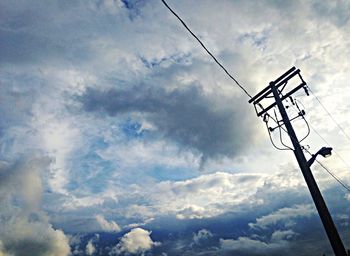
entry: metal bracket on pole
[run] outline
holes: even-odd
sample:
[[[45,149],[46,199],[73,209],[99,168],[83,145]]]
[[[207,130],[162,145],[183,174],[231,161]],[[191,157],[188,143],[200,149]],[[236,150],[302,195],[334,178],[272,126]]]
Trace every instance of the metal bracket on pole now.
[[[274,81],[274,85],[277,89],[283,85],[286,85],[290,79],[291,79],[295,76],[298,75],[301,81],[301,83],[293,89],[288,92],[284,95],[282,96],[281,100],[287,99],[289,97],[297,91],[302,88],[306,88],[306,82],[305,82],[300,74],[300,70],[295,68],[296,67],[293,67],[290,69],[281,76]],[[271,85],[269,85],[249,100],[249,103],[253,103],[258,117],[262,116],[264,114],[271,109],[276,106],[277,103],[275,102],[271,104],[266,107],[262,107],[262,101],[272,95]],[[260,109],[260,112],[257,108],[258,105]]]
[[[300,70],[293,67],[271,83],[260,92],[250,99],[248,103],[253,103],[258,116],[266,115],[269,110],[276,106],[278,109],[282,118],[282,121],[287,131],[293,146],[293,151],[305,180],[326,232],[334,252],[336,256],[346,256],[347,254],[344,247],[325,202],[314,178],[301,147],[285,108],[282,102],[303,87],[307,93],[306,83],[305,82],[300,74]],[[288,81],[298,74],[301,81],[301,83],[284,95],[281,94]],[[263,107],[261,102],[268,98],[273,98],[274,102],[269,105],[265,108]],[[282,91],[278,89],[283,85]],[[261,109],[257,110],[257,105]],[[280,121],[278,121],[278,125],[280,125]]]

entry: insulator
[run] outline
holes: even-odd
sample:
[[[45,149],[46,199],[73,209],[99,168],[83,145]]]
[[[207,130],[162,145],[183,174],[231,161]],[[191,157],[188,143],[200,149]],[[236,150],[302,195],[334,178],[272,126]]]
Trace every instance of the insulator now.
[[[292,97],[290,95],[289,98],[293,105],[295,105],[295,103]]]
[[[264,123],[265,122],[268,122],[269,117],[268,114],[265,114],[263,118]]]

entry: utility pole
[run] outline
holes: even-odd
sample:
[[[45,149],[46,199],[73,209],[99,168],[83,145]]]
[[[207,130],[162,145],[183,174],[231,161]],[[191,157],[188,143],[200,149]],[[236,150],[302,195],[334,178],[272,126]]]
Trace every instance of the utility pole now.
[[[293,151],[310,192],[330,242],[336,256],[345,256],[347,255],[346,251],[324,200],[315,180],[308,164],[293,127],[287,113],[282,100],[289,98],[291,99],[291,95],[302,88],[307,92],[306,84],[300,74],[300,70],[293,67],[274,81],[270,82],[269,86],[268,86],[249,100],[249,103],[253,103],[258,116],[264,115],[264,119],[270,115],[266,112],[276,106],[277,106],[282,120],[277,120],[277,127],[281,129],[284,124],[293,146]],[[283,96],[282,92],[289,80],[298,74],[301,81],[301,83]],[[264,108],[260,102],[266,98],[270,98],[273,97],[275,102]],[[300,112],[299,117],[306,113]],[[282,86],[281,91],[279,88]]]

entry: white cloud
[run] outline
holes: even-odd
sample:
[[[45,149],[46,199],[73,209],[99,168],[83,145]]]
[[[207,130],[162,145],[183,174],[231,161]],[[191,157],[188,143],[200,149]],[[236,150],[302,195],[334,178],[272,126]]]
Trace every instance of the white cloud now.
[[[232,239],[220,239],[220,243],[221,247],[222,250],[237,251],[241,251],[252,254],[271,253],[286,247],[287,243],[286,241],[270,242],[272,243],[264,242],[259,240],[253,239],[246,237],[240,237],[236,240]]]
[[[297,235],[294,231],[289,229],[290,230],[277,230],[272,233],[271,237],[271,241],[275,242],[278,241],[284,240],[288,240],[296,236]]]
[[[39,127],[42,126],[41,132],[43,139],[43,144],[47,151],[55,160],[52,164],[51,169],[52,174],[49,180],[49,183],[53,191],[56,192],[66,194],[68,193],[64,187],[68,181],[68,177],[67,172],[69,169],[69,165],[67,164],[69,155],[77,145],[79,142],[79,136],[80,138],[79,130],[74,126],[72,122],[64,119],[57,121],[57,116],[49,116],[45,118],[43,113],[41,112],[40,122],[44,123],[43,125],[38,124]]]
[[[6,256],[3,244],[1,240],[0,241],[0,256]],[[11,256],[13,255],[9,255],[7,256]]]
[[[237,239],[220,239],[220,248],[225,251],[235,251],[243,253],[249,255],[253,255],[257,254],[258,255],[283,252],[284,250],[288,250],[290,244],[290,240],[298,235],[292,230],[276,230],[271,235],[270,239],[264,239],[264,240],[260,237],[255,235],[254,238],[248,237],[240,237]]]
[[[110,254],[113,255],[116,253],[120,253],[125,252],[133,254],[141,253],[149,250],[153,248],[152,247],[161,245],[159,244],[161,243],[152,241],[151,237],[150,236],[151,232],[143,229],[141,228],[135,228],[130,231],[123,236],[118,244],[113,249]]]
[[[102,215],[98,215],[95,217],[97,222],[100,226],[102,230],[102,231],[109,232],[119,232],[121,229],[118,224],[114,221],[110,221],[110,222],[105,219]]]
[[[287,191],[295,191],[296,195],[304,191],[297,192],[298,188],[303,187],[301,178],[294,177],[294,173],[284,174],[276,174],[266,175],[267,174],[238,173],[234,174],[230,173],[218,172],[210,174],[204,174],[198,177],[181,181],[166,181],[145,187],[135,186],[131,188],[134,194],[139,196],[147,202],[147,206],[140,205],[136,208],[133,204],[125,209],[129,216],[140,216],[144,215],[144,218],[154,217],[158,214],[174,214],[180,219],[197,219],[217,216],[226,212],[240,212],[243,208],[248,207],[272,203],[269,200],[269,195],[279,191],[281,196],[284,195],[288,196]]]
[[[266,228],[272,225],[276,225],[278,223],[282,223],[286,226],[290,226],[294,224],[294,222],[297,218],[308,217],[309,217],[315,214],[316,212],[313,205],[309,204],[305,205],[296,205],[292,207],[290,207],[282,208],[276,211],[269,214],[256,219],[256,223],[249,223],[250,228]]]
[[[147,225],[149,223],[155,220],[155,218],[151,218],[144,220],[144,222],[140,223],[132,223],[125,226],[124,228],[131,229],[129,228],[134,228]]]
[[[50,5],[24,2],[20,5],[8,1],[2,5],[4,15],[0,16],[2,27],[0,31],[2,53],[0,77],[2,88],[1,102],[0,141],[2,155],[6,159],[24,151],[47,152],[55,161],[51,162],[51,176],[44,174],[42,186],[37,176],[29,176],[30,184],[18,179],[16,186],[23,188],[21,196],[28,212],[37,207],[42,187],[51,191],[45,195],[45,205],[54,216],[61,215],[62,222],[67,222],[66,213],[77,223],[76,230],[83,230],[78,224],[89,226],[84,230],[117,230],[117,223],[103,218],[102,222],[93,217],[100,212],[107,216],[119,216],[115,220],[124,219],[141,222],[145,219],[170,214],[182,219],[201,219],[226,213],[244,211],[249,215],[255,206],[270,207],[271,201],[285,202],[304,193],[304,182],[290,166],[278,165],[282,161],[292,161],[292,154],[272,151],[262,123],[254,116],[253,109],[245,101],[241,93],[203,51],[159,1],[148,1],[129,11],[121,1],[106,1],[86,4],[75,3]],[[250,92],[255,93],[286,69],[293,65],[300,67],[305,78],[345,128],[349,123],[349,91],[344,85],[349,79],[349,6],[342,1],[332,3],[312,1],[202,1],[200,7],[189,1],[169,1],[194,30]],[[220,113],[231,113],[239,107],[239,113],[250,121],[243,125],[239,117],[231,125],[240,124],[237,134],[228,128],[217,134],[220,140],[213,140],[211,125],[225,125],[231,118],[223,118],[221,122],[204,122],[200,130],[205,136],[196,137],[198,126],[190,126],[196,121],[201,122],[202,111],[180,111],[177,118],[172,119],[174,111],[183,106],[173,97],[176,108],[169,108],[165,117],[150,122],[143,114],[127,112],[123,117],[91,116],[81,112],[76,96],[84,93],[87,87],[102,91],[109,89],[124,90],[134,95],[133,88],[144,88],[143,84],[152,89],[139,95],[142,102],[154,103],[151,95],[159,90],[182,92],[194,85],[201,87],[199,99],[208,99],[204,108],[212,117]],[[236,159],[214,159],[207,171],[230,170],[241,173],[198,173],[200,154],[189,147],[165,140],[161,135],[194,141],[197,148],[207,151],[222,148],[218,141],[224,142],[229,153],[241,149],[242,144],[234,144],[245,139],[239,132],[246,132],[246,126],[260,131],[248,133],[247,138],[257,137],[260,142],[252,140]],[[349,152],[344,143],[344,138],[334,133],[336,127],[324,116],[311,96],[305,105],[309,118],[316,128],[325,133],[332,145],[341,146],[345,157]],[[152,136],[145,135],[145,139],[124,138],[119,125],[128,117],[134,118],[152,132]],[[263,228],[280,221],[285,222],[280,213],[290,214],[287,210],[262,217],[250,225]],[[178,177],[176,182],[172,175],[179,169],[190,169],[191,175]],[[324,142],[312,136],[305,144],[316,145]],[[168,106],[167,98],[158,97],[159,106]],[[174,168],[164,177],[159,174],[163,168]],[[201,102],[189,97],[191,109]],[[203,139],[214,148],[202,145]],[[189,118],[182,124],[184,113]],[[274,175],[278,169],[283,170],[282,174]],[[142,103],[136,110],[143,112]],[[7,192],[0,189],[2,198]],[[123,95],[130,102],[131,96]],[[157,114],[166,108],[158,108]]]
[[[210,231],[205,229],[203,229],[199,230],[197,233],[196,232],[193,236],[194,243],[198,244],[205,243],[208,239],[213,237],[213,235]]]
[[[179,219],[199,219],[203,218],[207,216],[207,214],[211,214],[214,215],[219,214],[219,211],[217,211],[213,210],[209,212],[208,210],[203,207],[196,205],[184,205],[182,209],[177,212],[176,217]]]
[[[0,232],[1,250],[6,255],[27,255],[29,254],[59,256],[68,255],[70,251],[68,239],[62,231],[54,229],[48,220],[47,216],[40,208],[40,204],[42,192],[42,188],[40,176],[48,169],[49,159],[41,158],[25,158],[18,161],[14,165],[4,164],[0,169],[0,194],[2,205],[0,212],[0,217],[3,221],[0,224],[1,234]]]
[[[220,240],[221,248],[224,250],[230,250],[234,249],[239,250],[243,249],[244,250],[260,251],[264,250],[268,247],[267,243],[259,241],[260,240],[255,240],[245,237],[240,237],[236,240],[232,239],[222,239]]]
[[[198,155],[188,151],[180,152],[177,146],[167,143],[161,139],[153,142],[135,141],[131,141],[116,145],[112,145],[106,149],[100,150],[97,152],[104,160],[119,160],[121,168],[125,168],[132,169],[141,167],[145,168],[149,168],[156,165],[167,167],[180,168],[193,167],[198,169],[199,163],[199,159]],[[127,154],[124,152],[130,152]]]
[[[92,240],[88,240],[90,241],[87,243],[85,251],[87,255],[92,255],[96,252],[96,248],[95,248]]]
[[[75,233],[79,232],[80,233],[92,233],[105,232],[116,233],[122,230],[120,227],[115,221],[108,221],[103,215],[99,214],[93,217],[86,216],[86,214],[90,214],[90,210],[88,207],[86,211],[82,210],[81,216],[76,216],[76,212],[73,211],[74,214],[66,216],[55,216],[54,223],[58,222],[63,229],[69,232]],[[61,218],[65,221],[63,223]]]
[[[154,190],[153,199],[166,206],[163,210],[174,211],[177,213],[179,218],[199,218],[215,216],[224,212],[229,208],[231,209],[240,204],[251,202],[255,199],[251,198],[255,193],[257,188],[263,184],[264,180],[263,176],[251,174],[232,174],[219,172],[212,174],[202,175],[196,178],[183,181],[173,182],[168,181],[160,183],[157,187],[158,193]],[[165,199],[169,202],[165,205]]]
[[[290,241],[295,238],[298,234],[289,228],[288,230],[277,230],[272,233],[270,238],[266,240],[266,234],[264,237],[260,237],[257,235],[253,235],[250,237],[238,237],[238,239],[220,239],[220,249],[224,251],[234,251],[242,253],[244,255],[266,255],[264,254],[279,255],[285,251],[286,254],[289,255],[288,249],[290,245]]]

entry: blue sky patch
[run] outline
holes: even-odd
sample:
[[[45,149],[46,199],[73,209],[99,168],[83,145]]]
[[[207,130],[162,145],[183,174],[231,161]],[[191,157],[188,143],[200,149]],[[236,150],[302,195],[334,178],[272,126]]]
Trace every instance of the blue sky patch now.
[[[140,123],[133,121],[130,119],[121,125],[121,129],[124,135],[129,138],[141,138],[144,136],[145,130],[142,129],[142,125]]]

